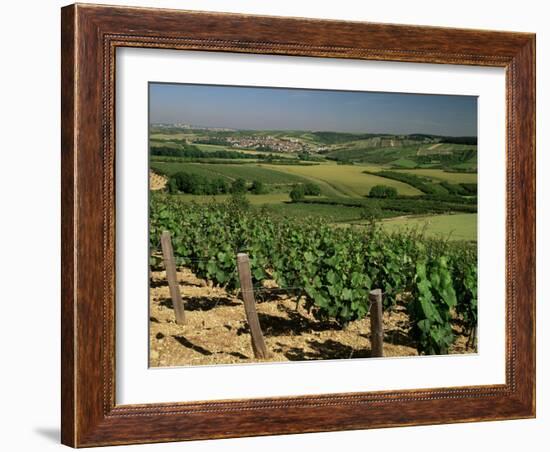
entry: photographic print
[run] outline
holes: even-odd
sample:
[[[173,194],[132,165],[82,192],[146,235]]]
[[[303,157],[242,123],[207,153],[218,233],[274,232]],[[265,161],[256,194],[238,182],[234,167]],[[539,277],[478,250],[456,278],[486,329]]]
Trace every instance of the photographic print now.
[[[149,83],[149,366],[154,367],[188,366],[477,353],[477,97],[469,96],[161,83]]]

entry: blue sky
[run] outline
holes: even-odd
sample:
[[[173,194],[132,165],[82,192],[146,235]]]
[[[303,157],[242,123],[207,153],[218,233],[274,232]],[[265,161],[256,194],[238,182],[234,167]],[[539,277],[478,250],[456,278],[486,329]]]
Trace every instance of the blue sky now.
[[[175,123],[179,122],[206,127],[222,127],[239,129],[302,130],[404,134],[419,133],[459,136],[477,136],[477,98],[473,96],[458,96],[318,90],[179,84],[150,83],[149,88],[150,123]]]

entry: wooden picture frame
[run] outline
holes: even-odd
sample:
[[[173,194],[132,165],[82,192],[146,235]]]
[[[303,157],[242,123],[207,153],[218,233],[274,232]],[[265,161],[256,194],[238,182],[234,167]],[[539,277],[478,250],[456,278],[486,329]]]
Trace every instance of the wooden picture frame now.
[[[525,418],[535,417],[535,38],[534,34],[229,14],[75,4],[62,8],[62,417],[62,443],[75,447],[234,437]],[[115,405],[115,113],[115,50],[119,47],[135,47],[338,58],[501,67],[506,69],[506,384],[499,385],[318,395],[309,396],[136,405]]]

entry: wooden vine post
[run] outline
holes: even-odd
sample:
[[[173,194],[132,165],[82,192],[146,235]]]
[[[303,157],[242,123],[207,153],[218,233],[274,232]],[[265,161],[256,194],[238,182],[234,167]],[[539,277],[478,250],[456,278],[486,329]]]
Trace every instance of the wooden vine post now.
[[[161,235],[161,244],[165,269],[171,298],[175,313],[176,323],[181,324],[185,324],[185,311],[177,279],[177,275],[175,261],[171,239],[171,235],[168,231],[164,231]]]
[[[384,336],[383,321],[382,298],[382,293],[381,289],[376,289],[369,292],[369,299],[371,303],[370,309],[371,331],[371,357],[383,357],[383,342]]]
[[[241,291],[245,309],[248,324],[250,328],[253,352],[256,358],[263,359],[267,358],[268,355],[263,335],[256,310],[249,259],[248,255],[244,253],[239,253],[237,256],[237,266],[239,275]]]

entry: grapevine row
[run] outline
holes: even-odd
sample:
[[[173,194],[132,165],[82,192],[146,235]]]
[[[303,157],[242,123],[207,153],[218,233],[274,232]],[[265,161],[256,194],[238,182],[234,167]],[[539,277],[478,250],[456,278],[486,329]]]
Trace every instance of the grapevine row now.
[[[170,231],[176,258],[200,277],[231,290],[238,287],[239,281],[235,266],[235,255],[240,252],[248,252],[254,285],[260,286],[265,279],[274,280],[279,287],[301,287],[307,308],[319,319],[334,319],[343,325],[366,316],[369,310],[368,292],[374,288],[381,288],[385,295],[385,309],[392,309],[399,297],[405,301],[411,322],[411,333],[421,354],[446,354],[455,339],[450,323],[458,318],[468,331],[477,325],[477,250],[472,244],[427,238],[414,231],[396,234],[385,233],[375,223],[365,227],[335,227],[320,220],[273,217],[260,209],[251,209],[234,199],[224,203],[197,204],[185,202],[157,193],[151,197],[150,216],[150,249],[156,251],[162,231]]]

